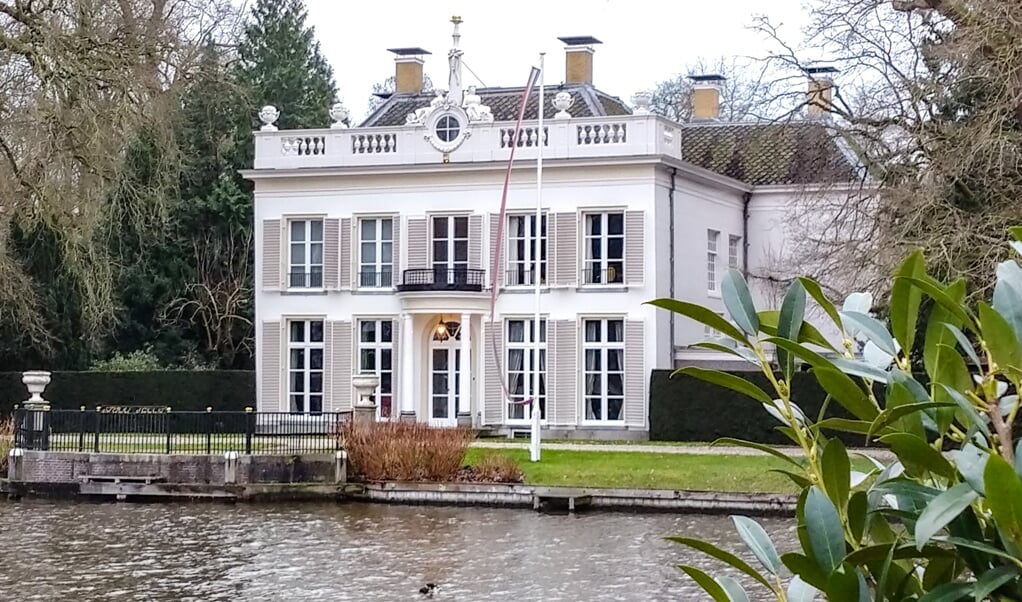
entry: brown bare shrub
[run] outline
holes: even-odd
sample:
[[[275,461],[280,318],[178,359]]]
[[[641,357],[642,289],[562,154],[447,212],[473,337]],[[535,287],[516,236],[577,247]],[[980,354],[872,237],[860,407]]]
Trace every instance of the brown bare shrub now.
[[[524,481],[524,474],[516,461],[508,455],[494,452],[486,452],[475,465],[471,467],[470,480],[495,483],[518,483]]]
[[[14,438],[14,423],[11,417],[4,418],[0,417],[0,477],[5,477],[7,469],[8,455],[13,446]]]
[[[418,423],[386,422],[362,424],[347,422],[342,425],[340,434],[343,446],[347,452],[352,474],[369,481],[444,481],[455,480],[469,446],[475,435],[472,430],[464,428],[440,428]]]

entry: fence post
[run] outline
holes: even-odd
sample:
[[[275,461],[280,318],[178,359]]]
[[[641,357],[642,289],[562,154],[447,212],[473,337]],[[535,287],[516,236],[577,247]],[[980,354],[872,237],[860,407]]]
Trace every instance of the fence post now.
[[[79,438],[78,451],[80,452],[84,452],[84,446],[86,422],[86,406],[82,405],[80,408],[79,431]]]
[[[94,415],[95,416],[94,443],[94,453],[100,453],[100,448],[101,414],[100,409],[98,405]]]
[[[245,451],[246,455],[252,455],[253,439],[255,428],[255,419],[256,417],[252,407],[245,407]]]
[[[171,454],[172,448],[172,423],[173,415],[170,407],[166,407],[167,411],[165,415],[166,435],[166,452],[168,455]]]
[[[212,412],[212,407],[207,407],[206,409],[208,418],[207,422],[206,445],[206,453],[211,455],[212,451],[212,434],[214,423],[214,418]]]

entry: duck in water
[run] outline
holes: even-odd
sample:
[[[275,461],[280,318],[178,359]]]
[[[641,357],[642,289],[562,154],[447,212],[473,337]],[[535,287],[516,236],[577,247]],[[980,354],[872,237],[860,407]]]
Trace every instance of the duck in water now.
[[[424,595],[432,599],[434,593],[438,586],[434,583],[428,583],[419,589],[419,593]]]

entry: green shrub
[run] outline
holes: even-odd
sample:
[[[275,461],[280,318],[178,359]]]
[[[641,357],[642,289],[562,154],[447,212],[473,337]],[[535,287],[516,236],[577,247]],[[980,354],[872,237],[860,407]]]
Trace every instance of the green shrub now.
[[[706,345],[756,363],[768,386],[715,370],[684,368],[680,372],[738,392],[756,401],[788,440],[802,449],[806,459],[794,459],[756,442],[743,444],[776,456],[790,465],[785,473],[801,489],[796,509],[798,548],[782,554],[759,525],[748,517],[734,516],[739,537],[762,568],[756,568],[716,546],[688,537],[670,538],[730,565],[776,600],[810,600],[821,593],[827,600],[918,600],[926,602],[968,600],[1022,600],[1022,444],[1017,447],[1013,429],[1020,407],[1018,392],[1022,381],[1022,268],[1014,260],[999,264],[992,302],[966,306],[964,280],[943,284],[927,273],[923,256],[917,252],[905,261],[894,276],[890,301],[890,328],[868,313],[872,299],[857,293],[840,309],[824,296],[817,282],[801,278],[791,284],[779,311],[757,311],[742,275],[732,269],[722,281],[722,294],[731,322],[704,307],[665,298],[651,304],[690,317],[725,334],[726,343]],[[810,367],[821,388],[852,417],[821,420],[795,403],[790,384],[802,365]],[[865,474],[853,471],[848,451],[834,433],[853,433],[894,452],[896,459]],[[749,600],[742,583],[727,575],[713,577],[693,565],[680,567],[716,601]],[[803,317],[810,296],[843,335],[843,345],[833,346]],[[927,384],[913,377],[908,354],[921,339]],[[777,364],[768,359],[767,344],[778,348]],[[1022,228],[1016,228],[1014,247],[1022,251]],[[920,307],[928,305],[927,319],[920,322]],[[883,388],[883,403],[873,387]],[[851,351],[864,344],[861,357]]]

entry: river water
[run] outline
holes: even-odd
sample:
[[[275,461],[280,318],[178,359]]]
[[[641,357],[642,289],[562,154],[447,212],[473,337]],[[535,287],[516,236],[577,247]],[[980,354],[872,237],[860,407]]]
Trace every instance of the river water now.
[[[205,504],[149,504],[25,501],[0,504],[0,531],[5,552],[0,567],[0,600],[37,601],[330,601],[409,601],[426,599],[417,590],[429,581],[439,585],[433,601],[696,601],[708,599],[675,565],[690,562],[713,573],[720,564],[662,538],[677,534],[707,539],[734,551],[743,550],[729,518],[722,516],[586,512],[575,515],[540,514],[529,510],[353,504],[233,505]],[[790,550],[796,537],[792,520],[759,519],[783,552]]]

